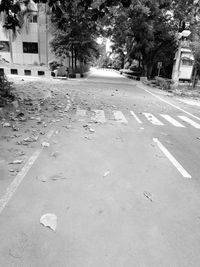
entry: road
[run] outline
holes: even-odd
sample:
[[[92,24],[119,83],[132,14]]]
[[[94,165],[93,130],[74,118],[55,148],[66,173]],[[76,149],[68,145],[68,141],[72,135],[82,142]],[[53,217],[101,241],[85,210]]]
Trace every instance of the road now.
[[[192,107],[179,101],[165,92],[147,87],[139,82],[127,79],[114,72],[101,70],[92,73],[88,78],[74,80],[72,87],[73,97],[67,119],[52,126],[46,139],[50,146],[46,147],[36,146],[22,170],[13,180],[6,184],[7,190],[1,190],[0,198],[0,266],[16,267],[95,267],[200,267],[200,182],[199,178],[200,168],[199,159],[200,139],[200,107]],[[48,213],[57,215],[57,226],[55,231],[40,224],[41,216]]]

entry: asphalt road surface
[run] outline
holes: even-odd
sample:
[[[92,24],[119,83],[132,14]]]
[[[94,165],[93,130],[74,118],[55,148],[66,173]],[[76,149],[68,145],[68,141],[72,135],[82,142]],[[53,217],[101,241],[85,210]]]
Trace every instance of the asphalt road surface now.
[[[181,103],[167,93],[145,86],[141,83],[122,77],[116,72],[100,70],[93,71],[88,78],[74,80],[73,85],[74,98],[68,112],[71,121],[62,121],[52,126],[46,139],[49,147],[38,146],[25,164],[23,168],[0,195],[0,266],[5,267],[141,267],[200,267],[200,163],[200,109]],[[55,231],[41,224],[40,217],[48,213],[56,215],[57,223]]]

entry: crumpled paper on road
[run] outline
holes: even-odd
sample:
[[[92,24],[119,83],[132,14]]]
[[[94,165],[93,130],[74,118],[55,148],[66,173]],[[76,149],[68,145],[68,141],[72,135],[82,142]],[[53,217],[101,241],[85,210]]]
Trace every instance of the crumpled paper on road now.
[[[57,217],[56,215],[51,213],[47,213],[47,214],[42,215],[40,219],[40,224],[41,224],[46,227],[48,227],[52,230],[55,231],[57,226]]]

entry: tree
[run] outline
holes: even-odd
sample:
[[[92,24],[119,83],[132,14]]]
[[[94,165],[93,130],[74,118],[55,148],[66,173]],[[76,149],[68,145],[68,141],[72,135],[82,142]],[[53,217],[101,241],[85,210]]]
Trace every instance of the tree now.
[[[96,41],[97,37],[97,23],[94,17],[94,13],[93,9],[86,8],[86,5],[80,5],[81,1],[74,1],[70,0],[61,2],[59,6],[59,12],[54,12],[51,16],[51,20],[53,28],[53,35],[54,37],[51,43],[54,53],[58,56],[64,55],[71,56],[72,62],[72,67],[76,69],[76,65],[77,59],[81,62],[87,62],[92,60],[99,55],[98,46]]]
[[[200,24],[198,21],[194,26],[193,24],[192,30],[190,46],[192,51],[193,51],[194,59],[194,68],[192,80],[192,87],[195,88],[199,74],[200,74]]]
[[[108,21],[112,21],[107,34],[111,34],[111,39],[114,44],[114,49],[115,51],[120,49],[130,63],[134,59],[141,61],[143,68],[143,75],[150,77],[152,72],[153,65],[157,63],[161,54],[163,59],[165,54],[168,56],[170,51],[170,58],[174,58],[175,49],[176,47],[174,25],[171,21],[167,11],[170,7],[171,1],[149,1],[145,0],[141,1],[136,0],[132,0],[130,7],[125,9],[121,4],[112,8],[110,13],[108,16]],[[164,52],[167,51],[168,55]]]

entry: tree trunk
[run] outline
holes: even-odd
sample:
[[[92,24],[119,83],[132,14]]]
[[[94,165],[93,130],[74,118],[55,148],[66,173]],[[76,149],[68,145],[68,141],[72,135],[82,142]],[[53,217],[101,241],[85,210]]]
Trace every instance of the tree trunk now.
[[[148,72],[148,68],[146,63],[144,63],[143,66],[143,76],[146,77],[147,77]]]
[[[147,78],[150,79],[152,74],[153,66],[153,65],[152,63],[149,67],[148,65],[148,73]]]
[[[71,53],[71,57],[72,69],[72,73],[74,70],[74,57],[73,46],[72,44]]]
[[[141,69],[141,57],[139,57],[139,69]]]
[[[77,50],[75,45],[74,49],[75,61],[75,72],[77,69]]]
[[[194,71],[194,73],[192,81],[192,88],[195,89],[198,79],[197,78],[197,69],[195,66]]]

